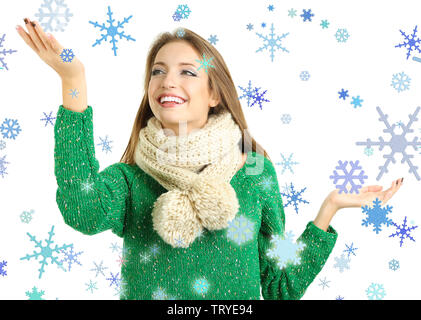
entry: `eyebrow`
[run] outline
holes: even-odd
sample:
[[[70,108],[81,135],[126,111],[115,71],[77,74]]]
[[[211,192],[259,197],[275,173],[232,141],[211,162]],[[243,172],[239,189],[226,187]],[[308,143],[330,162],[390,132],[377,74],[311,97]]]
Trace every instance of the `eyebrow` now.
[[[179,63],[180,67],[182,65],[189,65],[194,67],[197,68],[197,66],[191,63],[185,62],[181,62]],[[159,62],[155,62],[154,65],[159,64],[166,66],[167,66],[164,62],[158,61]]]

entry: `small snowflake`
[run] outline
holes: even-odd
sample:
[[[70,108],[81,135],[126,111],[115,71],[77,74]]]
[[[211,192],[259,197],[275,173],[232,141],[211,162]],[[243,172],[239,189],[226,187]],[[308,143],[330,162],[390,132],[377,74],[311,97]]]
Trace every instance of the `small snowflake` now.
[[[76,90],[78,89],[70,89],[70,91],[69,95],[71,95],[73,100],[73,98],[79,98],[76,96],[80,93]]]
[[[4,139],[5,138],[10,139],[14,139],[17,137],[21,130],[18,120],[5,118],[3,122],[0,127],[0,131],[2,134]]]
[[[395,271],[399,269],[400,265],[399,266],[399,261],[394,259],[393,258],[390,262],[389,260],[389,269]]]
[[[339,159],[338,164],[333,172],[333,175],[330,175],[329,178],[332,179],[335,186],[339,190],[339,194],[343,193],[354,193],[359,194],[359,190],[362,186],[364,184],[364,180],[368,178],[361,166],[359,166],[359,160],[353,161],[349,161],[351,169],[348,171],[347,165],[348,167],[348,161],[343,162]],[[338,180],[343,180],[343,184],[337,184]],[[343,172],[343,174],[339,174],[336,170]],[[351,186],[350,191],[348,185],[348,184]],[[360,184],[357,184],[359,180]]]
[[[196,280],[193,285],[193,289],[194,289],[196,293],[203,295],[206,294],[209,289],[209,283],[205,278],[201,278]]]
[[[200,63],[200,64],[199,68],[196,70],[200,70],[202,67],[204,68],[206,73],[208,73],[208,67],[216,68],[209,62],[215,57],[211,57],[210,59],[206,59],[205,57],[205,53],[203,53],[203,60],[196,60],[198,59],[194,60]]]
[[[248,28],[246,29],[250,31],[253,30],[253,24],[249,23],[250,24],[247,24],[246,28]]]
[[[293,9],[289,9],[288,12],[288,16],[292,18],[296,16],[297,10]]]
[[[373,202],[374,206],[370,208],[368,205],[362,206],[363,212],[367,214],[367,218],[363,220],[362,225],[367,227],[369,224],[373,225],[373,230],[377,235],[381,230],[382,225],[390,226],[394,222],[386,216],[392,212],[392,207],[388,205],[385,208],[380,206],[381,202],[377,197]]]
[[[24,223],[28,223],[32,220],[32,216],[34,212],[34,210],[30,210],[32,211],[27,212],[29,211],[23,211],[20,216],[21,222]]]
[[[95,271],[96,273],[96,277],[101,273],[105,278],[105,275],[103,271],[109,268],[101,266],[103,265],[103,261],[100,261],[102,262],[98,265],[95,261],[94,263],[95,267],[94,269],[90,269],[90,271]]]
[[[189,5],[178,5],[176,12],[180,14],[182,20],[183,19],[187,19],[189,16],[191,12],[191,11],[188,6]]]
[[[293,204],[296,212],[298,215],[298,204],[299,202],[309,204],[309,202],[301,198],[301,194],[306,190],[306,187],[301,190],[302,191],[296,192],[294,189],[294,187],[292,183],[290,185],[290,192],[288,193],[280,193],[287,198],[288,198],[288,202],[284,205],[285,208],[289,206],[292,202]]]
[[[110,281],[110,286],[115,285],[116,287],[120,287],[121,283],[121,278],[118,278],[119,274],[119,272],[114,275],[111,271],[110,274],[110,278],[107,278],[105,279]]]
[[[342,253],[340,257],[335,257],[335,260],[336,262],[334,266],[335,268],[339,268],[339,270],[341,273],[345,270],[343,269],[350,269],[349,265],[350,261],[350,259],[345,257]]]
[[[4,277],[5,276],[7,276],[7,270],[6,272],[5,268],[7,265],[7,261],[4,260],[0,262],[0,275]]]
[[[385,297],[386,293],[382,284],[375,283],[371,283],[371,284],[366,290],[366,294],[369,300],[381,300]]]
[[[320,25],[322,28],[323,29],[329,28],[328,27],[330,23],[326,20],[322,20],[320,24]]]
[[[38,288],[34,286],[31,292],[30,291],[26,291],[25,295],[29,297],[28,301],[29,300],[45,300],[41,298],[44,294],[44,290],[38,291]]]
[[[347,30],[348,29],[338,29],[336,33],[335,32],[335,37],[337,41],[337,42],[341,42],[343,43],[347,41],[350,36]]]
[[[305,244],[299,241],[294,243],[294,234],[290,231],[283,235],[272,235],[271,240],[271,247],[267,250],[267,255],[275,260],[279,268],[282,269],[291,264],[296,265],[301,263],[300,253],[306,246]]]
[[[348,259],[351,253],[352,254],[355,256],[355,250],[359,249],[358,248],[354,248],[353,245],[353,244],[352,242],[350,246],[349,247],[346,243],[345,246],[346,244],[346,249],[343,251],[346,253],[348,253]]]
[[[85,283],[85,284],[87,287],[86,291],[90,290],[92,294],[93,292],[94,289],[97,290],[99,289],[96,287],[97,282],[96,284],[96,282],[92,282],[92,280],[90,280],[89,283]]]
[[[69,248],[71,249],[67,248],[65,250],[61,250],[61,251],[64,255],[65,256],[63,260],[61,260],[61,263],[66,262],[68,263],[68,271],[71,271],[71,266],[75,263],[82,265],[78,260],[78,256],[83,253],[83,251],[77,253],[73,252],[73,246]]]
[[[100,139],[102,142],[96,145],[102,145],[102,151],[111,152],[110,142],[111,143],[114,141],[108,141],[108,135],[104,138],[106,139],[102,139],[100,136]]]
[[[408,75],[403,72],[394,74],[393,75],[391,86],[397,91],[400,92],[407,90],[409,90],[409,88],[411,80]]]
[[[357,97],[352,97],[352,101],[351,103],[354,107],[354,108],[363,106],[361,104],[364,100],[360,98],[359,94]]]
[[[294,171],[293,171],[291,166],[299,164],[300,163],[291,160],[293,153],[290,154],[287,160],[281,152],[281,156],[283,160],[283,161],[275,163],[277,165],[282,165],[282,170],[281,174],[284,174],[284,172],[287,168],[293,175],[294,173]]]
[[[322,280],[323,279],[319,279],[320,281],[319,287],[320,286],[322,286],[323,291],[325,288],[325,287],[329,287],[329,283],[332,281],[328,281],[326,278],[326,277]]]
[[[208,40],[210,44],[211,43],[212,45],[216,45],[216,43],[218,40],[216,35],[211,35]]]
[[[338,92],[339,96],[339,99],[343,99],[344,100],[349,96],[348,94],[348,90],[340,89],[342,90]]]
[[[70,12],[63,0],[44,0],[43,4],[41,4],[41,8],[38,9],[38,13],[35,13],[35,15],[39,20],[40,24],[45,32],[50,31],[55,31],[55,32],[59,31],[63,32],[68,23],[70,18],[74,15]],[[54,29],[53,28],[53,23],[55,24]],[[43,8],[47,9],[45,12]],[[53,1],[55,2],[53,6]],[[47,20],[44,22],[43,20]]]
[[[280,36],[274,34],[274,27],[272,22],[271,27],[271,33],[267,36],[265,36],[261,34],[256,32],[256,35],[260,38],[264,40],[265,44],[256,51],[256,53],[266,49],[268,49],[270,52],[271,61],[273,62],[275,50],[279,49],[285,52],[289,52],[286,48],[282,46],[282,39],[284,39],[290,33],[285,33]]]
[[[303,81],[308,81],[310,77],[310,75],[308,71],[302,71],[300,74],[300,79]]]
[[[74,54],[72,50],[73,49],[63,49],[62,53],[60,54],[60,58],[61,56],[63,62],[72,62],[72,61],[74,58]]]
[[[55,124],[51,121],[54,119],[56,119],[56,117],[51,117],[52,113],[52,110],[48,116],[45,112],[43,112],[45,117],[47,118],[41,119],[39,120],[46,120],[45,127],[46,127],[49,122],[53,127],[54,125]]]
[[[305,10],[304,8],[303,10],[303,14],[299,15],[302,17],[303,17],[303,22],[308,21],[312,22],[311,18],[315,15],[311,12],[311,9]]]
[[[291,115],[289,114],[282,114],[281,117],[281,122],[284,124],[289,124],[291,121]]]
[[[399,30],[404,38],[405,40],[401,43],[395,46],[396,47],[403,47],[407,48],[407,60],[410,56],[412,51],[415,50],[421,53],[420,45],[421,43],[421,39],[416,35],[417,31],[417,25],[416,25],[411,36],[411,37],[401,30]]]

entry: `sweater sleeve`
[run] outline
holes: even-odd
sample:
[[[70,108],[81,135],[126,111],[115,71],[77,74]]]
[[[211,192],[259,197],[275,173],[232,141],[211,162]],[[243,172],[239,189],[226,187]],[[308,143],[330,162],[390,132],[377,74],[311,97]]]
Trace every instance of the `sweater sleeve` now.
[[[124,170],[125,163],[112,164],[99,173],[99,164],[95,156],[95,152],[93,132],[93,114],[92,107],[88,106],[84,112],[75,112],[67,109],[60,105],[54,129],[55,143],[54,155],[55,161],[55,174],[58,187],[56,194],[56,202],[66,224],[86,235],[92,235],[109,229],[122,238],[128,201],[129,189],[129,182]]]
[[[329,225],[327,232],[315,226],[311,220],[295,242],[290,232],[285,233],[285,216],[276,173],[271,161],[265,157],[263,174],[261,176],[264,188],[261,188],[262,220],[258,238],[261,286],[263,298],[269,300],[285,300],[300,299],[304,294],[306,290],[323,267],[335,245],[338,233]]]

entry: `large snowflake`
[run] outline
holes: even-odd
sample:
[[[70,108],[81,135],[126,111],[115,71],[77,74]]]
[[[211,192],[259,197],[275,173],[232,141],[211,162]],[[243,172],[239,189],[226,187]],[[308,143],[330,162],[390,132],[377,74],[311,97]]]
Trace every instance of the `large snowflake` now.
[[[298,164],[300,163],[291,160],[293,153],[290,154],[287,160],[281,152],[281,156],[283,160],[283,161],[274,164],[278,165],[282,165],[282,170],[281,174],[283,174],[286,169],[289,169],[291,173],[295,174],[294,173],[291,166],[294,165]]]
[[[400,240],[400,247],[402,247],[403,241],[405,238],[409,238],[411,240],[415,242],[415,240],[410,234],[410,232],[418,227],[419,226],[414,226],[408,227],[406,224],[407,217],[405,215],[404,221],[402,225],[399,225],[393,222],[392,223],[393,226],[396,227],[396,232],[389,236],[390,237],[392,237],[399,236]]]
[[[287,193],[282,193],[281,191],[281,195],[285,196],[289,200],[284,205],[285,209],[289,204],[293,203],[296,212],[298,215],[298,203],[300,202],[309,204],[309,202],[305,200],[304,200],[300,197],[302,193],[306,190],[306,187],[300,191],[298,192],[295,191],[294,188],[293,184],[291,182],[289,192]]]
[[[27,254],[25,257],[20,258],[20,260],[29,260],[34,257],[37,261],[40,256],[43,259],[39,262],[41,266],[39,270],[39,278],[41,278],[44,271],[44,267],[48,264],[47,259],[50,259],[51,264],[55,264],[60,268],[65,271],[66,271],[63,266],[61,261],[59,261],[57,256],[54,256],[55,253],[59,253],[60,251],[68,248],[73,246],[73,244],[67,245],[62,245],[60,248],[56,243],[55,248],[50,247],[55,242],[52,239],[54,235],[54,225],[49,233],[49,238],[45,239],[46,245],[44,246],[42,245],[41,241],[37,241],[36,238],[29,233],[27,233],[31,241],[35,243],[35,247],[41,251],[39,252],[34,251],[32,255]]]
[[[44,2],[38,10],[40,11],[34,15],[38,18],[40,24],[45,32],[52,31],[63,31],[69,21],[69,18],[73,16],[73,14],[69,12],[69,9],[63,0],[44,0]],[[53,30],[53,22],[55,26]]]
[[[285,268],[288,264],[292,264],[296,265],[301,262],[300,253],[306,245],[300,242],[294,243],[294,234],[290,231],[283,235],[272,235],[271,244],[271,248],[267,250],[267,255],[272,258],[276,260],[277,264],[280,269]]]
[[[373,202],[374,206],[370,207],[367,205],[360,207],[363,209],[363,213],[366,213],[368,217],[365,219],[363,219],[362,225],[364,226],[373,225],[373,230],[378,234],[381,230],[381,225],[385,225],[389,226],[394,222],[386,216],[392,212],[393,207],[388,205],[384,208],[380,207],[381,202],[377,197]]]
[[[407,162],[409,168],[409,173],[413,173],[417,180],[421,180],[417,170],[418,167],[413,165],[411,161],[412,155],[407,154],[406,149],[407,147],[412,146],[415,151],[421,146],[421,141],[418,141],[418,137],[414,137],[412,141],[407,141],[406,135],[414,131],[411,127],[414,121],[418,120],[417,116],[421,107],[417,107],[414,113],[409,115],[409,121],[407,125],[401,123],[402,133],[397,135],[394,131],[396,124],[390,125],[387,119],[389,115],[385,115],[379,107],[375,107],[380,115],[379,120],[385,124],[386,128],[382,131],[391,135],[391,139],[388,141],[384,141],[383,137],[379,137],[379,141],[372,141],[368,138],[366,142],[356,142],[356,145],[363,145],[369,148],[372,146],[379,146],[380,151],[386,146],[391,147],[391,153],[382,156],[386,159],[386,161],[383,166],[379,166],[380,171],[375,180],[379,180],[383,174],[388,172],[387,168],[390,162],[397,163],[394,157],[395,153],[402,153],[402,158],[401,163]]]
[[[4,68],[7,70],[9,70],[5,61],[4,60],[4,56],[7,54],[13,54],[11,53],[17,52],[17,50],[13,50],[11,49],[7,50],[4,48],[1,50],[0,51],[0,64],[1,68],[0,69]],[[5,39],[5,34],[3,34],[3,35],[0,39],[0,49],[3,47],[3,43]]]
[[[121,40],[124,37],[128,41],[130,40],[137,41],[129,35],[125,35],[123,31],[118,31],[119,28],[123,28],[125,23],[128,23],[132,16],[131,14],[128,18],[124,18],[123,22],[118,21],[116,26],[112,24],[116,21],[112,18],[113,11],[112,13],[109,5],[108,8],[108,13],[109,19],[106,21],[110,24],[107,28],[104,23],[101,25],[96,22],[88,21],[95,27],[99,27],[101,31],[106,30],[107,33],[101,34],[101,38],[96,40],[96,42],[92,46],[100,45],[103,40],[108,40],[108,36],[112,38],[109,42],[113,44],[113,48],[114,54],[116,57],[118,47],[116,47],[116,42],[119,40],[116,40],[116,36],[119,36]]]
[[[280,36],[276,36],[276,38],[275,38],[273,22],[271,25],[271,33],[267,36],[265,36],[261,34],[256,32],[256,36],[257,35],[264,40],[265,44],[256,51],[256,53],[261,51],[267,49],[271,52],[271,61],[273,62],[274,55],[274,51],[278,49],[279,49],[285,52],[289,52],[286,48],[281,45],[282,39],[286,37],[289,33],[285,33]]]
[[[343,162],[340,160],[338,160],[339,165],[334,168],[340,170],[344,173],[340,175],[336,170],[333,171],[333,175],[330,175],[329,179],[333,179],[333,183],[337,185],[335,187],[339,189],[339,194],[343,192],[348,193],[348,189],[347,185],[349,184],[351,187],[349,194],[354,192],[358,195],[360,189],[364,183],[364,179],[368,179],[368,175],[364,175],[364,171],[360,165],[359,167],[359,160],[349,162],[351,167],[351,168],[348,172],[348,168],[347,170],[348,161]],[[336,184],[339,180],[343,180],[343,184]],[[358,179],[361,185],[353,181]],[[358,176],[356,173],[357,170],[360,170]]]
[[[406,35],[405,31],[399,30],[404,38],[404,41],[395,46],[396,47],[403,47],[407,48],[407,60],[410,56],[412,50],[417,50],[420,54],[421,52],[420,46],[421,42],[421,39],[418,37],[416,37],[417,30],[417,26],[416,25],[410,39],[410,35]]]
[[[371,283],[371,284],[366,290],[366,294],[369,300],[381,300],[385,297],[386,293],[382,284],[375,283]]]

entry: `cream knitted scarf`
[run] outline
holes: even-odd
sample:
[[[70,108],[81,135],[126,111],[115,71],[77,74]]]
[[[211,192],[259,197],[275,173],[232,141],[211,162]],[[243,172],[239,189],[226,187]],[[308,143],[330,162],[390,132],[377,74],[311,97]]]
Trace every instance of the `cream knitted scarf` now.
[[[139,137],[134,156],[136,164],[144,171],[155,179],[168,191],[159,196],[155,202],[152,213],[153,228],[165,242],[174,247],[188,247],[205,228],[209,230],[216,230],[228,227],[228,223],[233,220],[239,208],[239,203],[235,191],[230,184],[230,182],[242,160],[242,154],[239,146],[239,142],[242,136],[241,131],[228,110],[224,109],[219,113],[210,114],[204,127],[193,131],[188,134],[166,135],[160,121],[155,116],[149,119],[146,126],[140,130]]]

